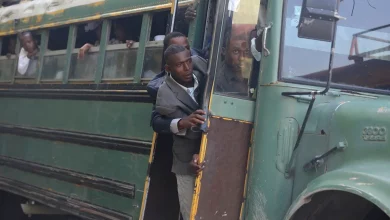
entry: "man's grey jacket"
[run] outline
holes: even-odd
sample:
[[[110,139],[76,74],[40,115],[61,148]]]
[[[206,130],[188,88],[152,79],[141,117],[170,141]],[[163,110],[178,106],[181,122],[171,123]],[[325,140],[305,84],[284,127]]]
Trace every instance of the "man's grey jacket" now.
[[[162,115],[172,118],[183,118],[190,115],[197,110],[201,109],[204,90],[207,79],[207,62],[203,59],[197,56],[192,56],[192,62],[194,66],[197,66],[196,70],[194,69],[193,73],[197,78],[199,85],[194,92],[194,96],[197,101],[196,103],[187,92],[174,81],[171,77],[167,76],[164,83],[161,86],[158,91],[156,102],[156,111]],[[201,140],[201,132],[192,131],[191,129],[187,129],[185,136],[173,135],[173,159],[172,172],[182,175],[192,175],[194,174],[189,165],[191,161],[193,154],[198,154]]]

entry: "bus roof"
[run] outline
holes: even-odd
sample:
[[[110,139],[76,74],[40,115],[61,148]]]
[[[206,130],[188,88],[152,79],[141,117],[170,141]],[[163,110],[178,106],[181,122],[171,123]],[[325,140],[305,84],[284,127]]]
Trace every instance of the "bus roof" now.
[[[105,18],[138,13],[149,11],[169,9],[172,4],[170,0],[154,0],[134,1],[100,0],[36,0],[0,8],[0,36],[14,34],[20,31],[31,30],[60,26]],[[179,0],[181,6],[189,4],[194,0]]]

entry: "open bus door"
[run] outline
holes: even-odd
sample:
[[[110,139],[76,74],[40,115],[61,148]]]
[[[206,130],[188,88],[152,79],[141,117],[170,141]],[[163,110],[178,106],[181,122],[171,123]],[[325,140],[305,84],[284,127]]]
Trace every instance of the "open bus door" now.
[[[252,78],[252,74],[258,74],[259,70],[254,68],[252,64],[256,62],[250,52],[251,34],[258,23],[260,8],[260,0],[231,1],[227,0],[222,0],[217,3],[217,11],[215,21],[213,46],[209,63],[209,79],[204,98],[204,109],[207,113],[207,121],[206,126],[202,126],[203,133],[200,151],[200,161],[205,163],[205,169],[198,175],[195,186],[190,220],[210,219],[233,220],[241,219],[245,200],[245,189],[250,151],[253,124],[254,106],[253,92],[250,90],[248,81]],[[241,49],[238,53],[242,54],[240,72],[246,84],[246,91],[225,91],[219,90],[219,81],[226,72],[224,68],[228,61],[227,55],[232,47],[228,48],[227,44],[232,45],[234,40],[240,41]]]

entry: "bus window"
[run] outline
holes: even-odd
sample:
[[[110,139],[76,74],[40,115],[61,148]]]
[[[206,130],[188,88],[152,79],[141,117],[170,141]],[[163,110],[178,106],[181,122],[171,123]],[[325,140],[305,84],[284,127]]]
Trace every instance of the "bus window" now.
[[[48,46],[43,59],[42,75],[41,78],[43,80],[62,80],[64,75],[65,68],[66,62],[66,51],[69,31],[69,27],[64,27],[60,28],[53,29],[49,31],[49,35]]]
[[[77,33],[75,49],[73,51],[71,59],[71,63],[69,77],[70,80],[93,80],[95,75],[99,54],[99,48],[101,36],[102,25],[102,21],[91,21],[90,23],[82,24],[77,27]]]
[[[256,27],[258,21],[260,2],[245,0],[247,1],[237,1],[237,4],[229,5],[229,9],[225,14],[225,24],[223,28],[223,35],[221,48],[219,51],[221,55],[218,64],[215,86],[215,92],[220,94],[232,96],[247,97],[251,94],[249,86],[249,82],[252,70],[254,59],[251,53],[251,40],[253,31]]]
[[[169,17],[169,11],[161,11],[163,12],[158,12],[153,15],[152,27],[149,41],[146,47],[144,65],[142,77],[144,79],[151,79],[155,77],[159,73],[162,71],[162,67],[163,47],[163,42],[165,35],[167,32]],[[180,7],[178,11],[177,11],[174,29],[174,32],[178,32],[182,33],[188,37],[189,25],[185,20],[185,12],[188,7]]]
[[[28,32],[23,32],[19,34],[19,41],[21,46],[18,58],[16,77],[19,78],[35,78],[38,72],[38,68],[40,44],[40,35],[35,34],[32,32],[26,31]]]
[[[143,71],[142,78],[146,79],[150,79],[154,78],[157,74],[161,72],[162,65],[163,47],[163,41],[165,36],[167,25],[169,14],[167,10],[162,12],[158,12],[153,14],[153,19],[151,28],[151,32],[149,41],[146,46],[145,54]]]
[[[0,61],[0,81],[9,81],[12,79],[16,62],[16,58],[15,54],[16,48],[16,44],[17,40],[16,36],[8,36],[2,38],[1,52]]]
[[[387,12],[390,5],[390,1],[386,0],[376,0],[369,4],[356,4],[352,1],[343,1],[340,3],[339,14],[347,18],[345,20],[341,20],[337,22],[336,45],[334,52],[332,84],[338,84],[353,90],[353,87],[364,87],[374,89],[390,90],[390,17]],[[320,82],[326,82],[328,78],[328,69],[331,43],[301,38],[298,37],[297,27],[300,16],[302,0],[290,0],[285,3],[284,31],[280,69],[280,74],[283,80],[290,80],[299,81],[303,83],[312,84]]]
[[[142,23],[142,15],[128,17],[112,20],[111,25],[110,37],[108,44],[105,58],[103,78],[106,79],[114,79],[134,77],[135,73],[135,68],[137,59],[137,55],[138,43],[140,35]]]

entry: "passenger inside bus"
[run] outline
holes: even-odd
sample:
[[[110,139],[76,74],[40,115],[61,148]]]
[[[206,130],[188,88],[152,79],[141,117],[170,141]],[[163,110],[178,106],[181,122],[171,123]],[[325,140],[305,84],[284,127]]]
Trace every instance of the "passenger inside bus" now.
[[[38,65],[38,55],[39,49],[37,45],[37,41],[34,38],[31,32],[24,32],[19,35],[19,38],[22,46],[19,57],[18,68],[18,73],[23,76],[32,76],[36,73]]]
[[[194,49],[190,47],[187,37],[183,34],[179,32],[173,32],[169,34],[164,38],[164,50],[173,44],[181,45],[190,50],[192,56],[193,55],[198,55],[200,56],[202,54],[198,54]],[[147,89],[150,96],[154,99],[156,98],[158,89],[161,86],[165,79],[166,74],[165,70],[162,70],[159,74],[154,77],[148,84]]]
[[[225,34],[224,46],[222,50],[223,62],[222,67],[219,72],[216,81],[216,91],[227,94],[227,93],[231,93],[237,95],[242,95],[246,96],[248,93],[248,78],[245,78],[243,74],[248,70],[248,60],[252,61],[249,49],[248,38],[245,32],[239,32],[238,29],[233,26],[232,29],[228,28]]]
[[[264,29],[266,26],[266,20],[267,0],[262,0],[260,3],[259,12],[248,15],[243,14],[238,10],[233,11],[226,19],[226,25],[224,29],[224,39],[222,43],[221,56],[220,62],[218,67],[219,71],[217,74],[215,84],[215,92],[227,95],[255,98],[255,93],[257,86],[258,78],[258,74],[260,71],[260,62],[262,55],[262,37]],[[249,17],[244,23],[243,21],[243,17]]]
[[[85,32],[93,31],[97,40],[95,42],[93,45],[91,43],[87,43],[82,46],[79,51],[78,57],[79,59],[83,59],[84,58],[86,53],[94,46],[99,46],[100,44],[102,27],[102,23],[103,22],[99,21],[98,22],[94,22],[88,23],[85,27]],[[118,44],[122,44],[126,43],[127,48],[131,48],[133,46],[134,42],[133,40],[127,40],[126,37],[126,31],[123,24],[118,21],[113,23],[114,35],[114,37],[109,40],[108,45]]]
[[[201,100],[203,93],[202,89],[206,81],[207,76],[205,72],[198,71],[193,69],[193,62],[197,62],[198,65],[203,65],[203,69],[206,69],[207,63],[204,59],[192,59],[190,51],[184,46],[173,44],[167,48],[164,53],[164,57],[166,64],[166,70],[169,74],[166,78],[165,83],[159,88],[156,103],[156,111],[162,115],[173,119],[178,122],[171,128],[175,131],[173,146],[173,158],[172,172],[176,174],[180,207],[181,214],[184,220],[188,220],[190,216],[192,201],[193,190],[195,185],[195,174],[201,171],[204,165],[199,163],[198,156],[201,137],[202,133],[192,129],[204,123],[205,119],[202,115],[206,114],[201,109]]]

